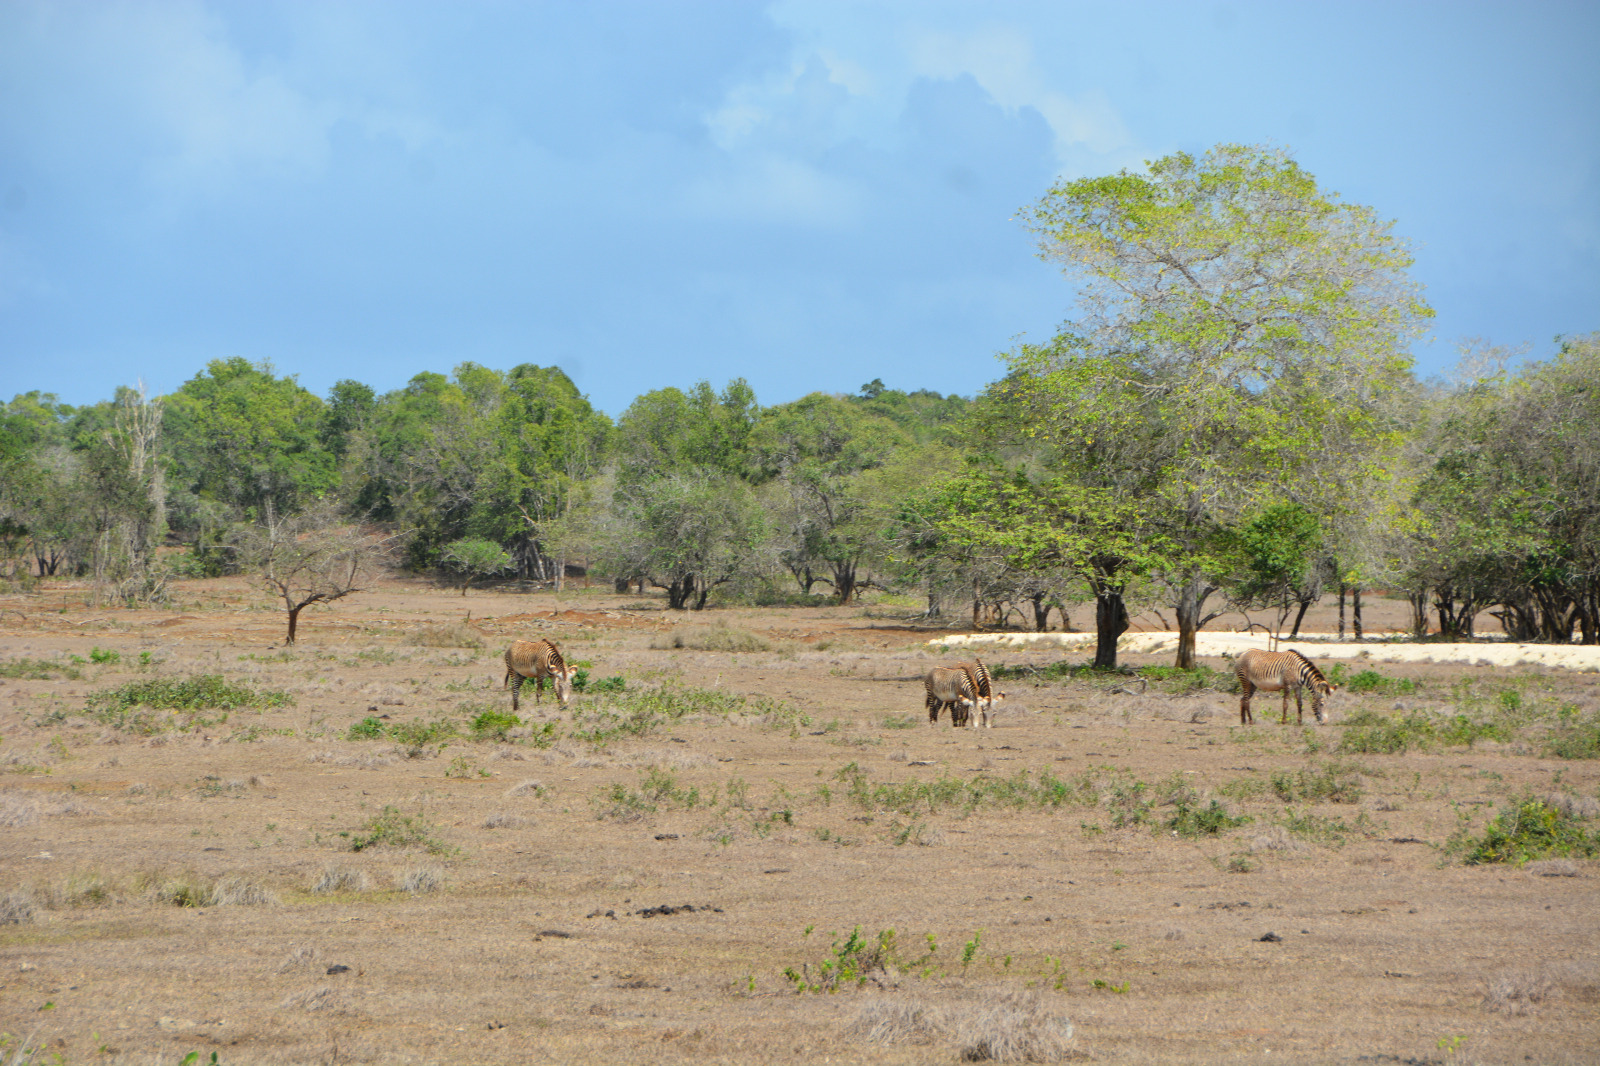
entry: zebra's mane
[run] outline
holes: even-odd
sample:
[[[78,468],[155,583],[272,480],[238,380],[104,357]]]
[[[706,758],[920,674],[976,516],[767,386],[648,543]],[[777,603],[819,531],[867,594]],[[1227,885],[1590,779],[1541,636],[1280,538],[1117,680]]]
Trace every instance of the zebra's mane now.
[[[1295,649],[1289,649],[1289,653],[1293,655],[1303,663],[1317,680],[1327,683],[1327,679],[1311,660]]]

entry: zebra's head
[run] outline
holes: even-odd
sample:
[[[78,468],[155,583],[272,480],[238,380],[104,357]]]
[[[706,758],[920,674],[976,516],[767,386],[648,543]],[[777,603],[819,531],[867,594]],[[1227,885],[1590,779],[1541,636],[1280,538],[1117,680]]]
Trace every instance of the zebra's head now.
[[[556,695],[560,704],[564,708],[570,703],[573,692],[573,682],[578,668],[574,665],[565,665],[552,671],[552,675]]]
[[[1323,696],[1330,696],[1338,690],[1338,686],[1332,684],[1325,677],[1318,673],[1312,681],[1313,711],[1319,724],[1326,724],[1328,719]]]

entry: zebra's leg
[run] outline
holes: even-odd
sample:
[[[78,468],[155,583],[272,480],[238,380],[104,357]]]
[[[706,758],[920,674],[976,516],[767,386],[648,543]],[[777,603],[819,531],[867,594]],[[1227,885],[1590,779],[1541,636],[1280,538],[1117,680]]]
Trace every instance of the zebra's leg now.
[[[1297,712],[1297,726],[1303,724],[1303,686],[1296,686],[1295,693]]]
[[[933,694],[929,693],[926,697],[925,702],[926,709],[928,710],[930,725],[936,725],[940,711],[943,705],[941,701],[937,700]]]
[[[536,705],[541,702],[544,679],[544,674],[536,674],[534,678],[536,693]]]
[[[1250,724],[1254,721],[1250,708],[1250,702],[1255,686],[1241,673],[1239,678],[1241,685],[1240,720],[1241,725]]]
[[[518,699],[520,688],[524,680],[523,676],[513,671],[508,677],[509,685],[512,696],[514,714],[519,710],[519,701]]]
[[[1285,682],[1282,692],[1282,711],[1280,721],[1280,725],[1287,725],[1287,704],[1290,688],[1289,684]]]

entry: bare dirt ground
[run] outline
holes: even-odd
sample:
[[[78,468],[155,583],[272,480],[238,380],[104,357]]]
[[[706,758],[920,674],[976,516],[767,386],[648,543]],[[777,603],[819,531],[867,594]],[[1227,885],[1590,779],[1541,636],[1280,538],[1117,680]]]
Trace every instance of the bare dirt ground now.
[[[899,607],[729,609],[688,616],[602,590],[458,593],[400,579],[302,619],[300,644],[282,648],[283,613],[243,581],[184,582],[166,610],[94,609],[68,584],[0,601],[0,809],[0,1030],[43,1048],[35,1061],[238,1063],[785,1062],[936,1063],[1002,1053],[1005,1036],[1062,1058],[1115,1063],[1592,1063],[1600,1060],[1600,898],[1595,861],[1463,866],[1445,847],[1518,795],[1564,796],[1579,816],[1600,811],[1600,766],[1511,740],[1392,754],[1340,754],[1341,722],[1360,711],[1446,710],[1478,698],[1596,711],[1600,674],[1433,663],[1382,665],[1402,694],[1335,695],[1329,726],[1279,726],[1276,696],[1258,697],[1256,726],[1240,728],[1235,695],[1089,680],[1015,679],[992,731],[928,726],[919,675],[952,659]],[[624,694],[582,693],[566,713],[524,689],[523,724],[501,740],[433,731],[509,705],[500,654],[512,638],[551,637],[596,680],[625,677]],[[290,705],[230,711],[92,713],[90,696],[133,683],[208,674],[288,697]],[[857,926],[871,943],[893,928],[890,963],[833,992],[797,993],[786,969],[817,985]],[[1172,821],[1215,800],[1240,823],[1204,833]],[[1040,667],[1085,654],[1040,647],[992,652],[1009,665]],[[1401,625],[1405,604],[1368,600],[1368,631]],[[1327,603],[1307,627],[1333,628]]]

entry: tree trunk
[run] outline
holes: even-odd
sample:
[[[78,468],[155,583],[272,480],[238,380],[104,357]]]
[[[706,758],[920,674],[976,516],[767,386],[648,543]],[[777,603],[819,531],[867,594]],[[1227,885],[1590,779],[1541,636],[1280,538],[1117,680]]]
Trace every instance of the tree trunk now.
[[[624,577],[619,577],[614,579],[614,589],[617,594],[626,594],[630,592],[632,585],[631,579]]]
[[[1343,642],[1346,632],[1346,595],[1347,589],[1345,585],[1341,583],[1338,598],[1338,639]]]
[[[677,576],[667,588],[669,609],[676,610],[686,610],[688,601],[695,591],[696,582],[693,574]]]
[[[1194,664],[1197,633],[1208,619],[1203,618],[1204,604],[1215,588],[1204,584],[1200,577],[1192,576],[1186,580],[1180,592],[1176,609],[1179,637],[1175,666],[1180,669],[1194,669]]]
[[[1299,608],[1291,632],[1291,640],[1298,637],[1301,625],[1312,601],[1308,599],[1301,599],[1299,602]]]
[[[832,567],[834,575],[836,590],[839,596],[839,606],[847,605],[852,602],[856,587],[857,563],[853,559],[848,561],[834,564]]]
[[[1051,609],[1051,605],[1043,602],[1047,593],[1036,593],[1031,598],[1036,632],[1047,632],[1049,614]]]
[[[1356,642],[1360,642],[1363,638],[1362,610],[1361,605],[1361,588],[1357,585],[1352,591],[1352,611],[1353,633]]]
[[[286,645],[293,645],[296,641],[296,634],[298,617],[305,604],[300,605],[292,606],[288,608],[288,619]]]
[[[1414,638],[1421,639],[1427,636],[1428,630],[1428,589],[1425,585],[1408,593],[1408,598],[1412,609],[1411,630]]]
[[[1096,594],[1096,615],[1097,637],[1096,654],[1093,666],[1098,669],[1115,669],[1117,665],[1117,644],[1121,634],[1127,630],[1129,622],[1121,588],[1102,588]]]

